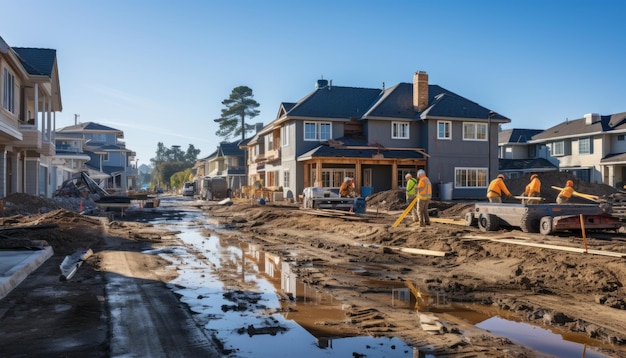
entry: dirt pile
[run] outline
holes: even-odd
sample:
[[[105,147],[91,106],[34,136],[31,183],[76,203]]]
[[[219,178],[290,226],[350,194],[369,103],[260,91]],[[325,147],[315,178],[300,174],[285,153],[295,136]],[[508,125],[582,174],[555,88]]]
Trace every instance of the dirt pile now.
[[[65,209],[69,211],[77,212],[81,211],[88,212],[93,212],[97,211],[97,206],[93,200],[74,197],[61,197],[49,198],[22,193],[14,193],[0,200],[0,216],[4,217],[18,215],[32,215],[45,213],[59,209]]]

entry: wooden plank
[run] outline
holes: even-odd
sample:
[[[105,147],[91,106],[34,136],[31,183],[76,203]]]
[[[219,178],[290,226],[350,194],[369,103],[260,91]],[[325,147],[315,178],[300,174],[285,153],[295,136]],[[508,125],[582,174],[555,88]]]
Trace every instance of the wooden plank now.
[[[596,202],[600,202],[601,200],[599,196],[592,195],[578,192],[576,191],[575,190],[572,194],[575,196],[581,197],[588,200]],[[559,191],[563,190],[563,188],[555,186],[551,186],[552,189],[559,190]]]
[[[465,220],[454,219],[444,218],[432,218],[431,216],[430,221],[433,222],[439,223],[450,224],[466,226],[466,224]]]
[[[484,236],[463,236],[462,239],[481,239],[488,240],[494,242],[506,243],[511,244],[540,248],[577,253],[586,253],[596,255],[606,256],[620,258],[626,258],[626,253],[613,252],[601,250],[586,250],[582,248],[569,247],[557,245],[543,244],[525,241],[519,239],[501,238],[492,238]]]
[[[422,249],[399,247],[398,247],[391,246],[386,248],[396,251],[397,251],[414,254],[432,256],[444,257],[450,254],[449,252],[438,251]]]

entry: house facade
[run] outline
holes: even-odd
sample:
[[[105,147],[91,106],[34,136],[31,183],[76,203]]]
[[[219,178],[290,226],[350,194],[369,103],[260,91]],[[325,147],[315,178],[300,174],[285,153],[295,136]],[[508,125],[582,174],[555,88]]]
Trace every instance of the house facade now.
[[[245,185],[246,181],[246,168],[244,156],[244,151],[240,146],[241,141],[233,142],[221,142],[215,151],[208,156],[197,161],[194,166],[195,181],[201,185],[202,179],[207,176],[211,177],[220,176],[225,177],[228,184],[228,188],[232,190],[238,189]]]
[[[12,193],[23,193],[51,197],[56,187],[56,168],[52,160],[55,150],[54,130],[56,121],[56,112],[62,111],[62,105],[56,51],[52,49],[11,47],[0,36],[0,148],[0,197],[4,197]]]
[[[501,130],[498,134],[498,143],[499,173],[504,174],[507,178],[514,179],[532,173],[558,170],[557,166],[545,158],[537,157],[537,150],[538,144],[530,143],[532,137],[543,132],[543,130],[535,129],[516,129]]]
[[[130,189],[138,176],[137,167],[133,164],[136,155],[134,151],[126,148],[123,131],[96,123],[92,122],[85,122],[62,128],[57,130],[57,135],[66,138],[81,138],[75,143],[84,143],[84,154],[88,156],[89,160],[85,163],[85,167],[92,178],[97,181],[104,188],[113,192],[124,192]]]
[[[594,113],[586,114],[583,118],[562,122],[534,136],[530,143],[538,145],[537,156],[550,161],[562,171],[568,171],[581,180],[596,183],[602,183],[616,187],[622,188],[626,183],[626,112],[609,115],[601,115]]]
[[[265,186],[282,186],[285,198],[295,198],[307,186],[339,187],[344,177],[354,178],[358,192],[371,193],[405,187],[405,173],[415,174],[418,169],[425,169],[433,184],[448,184],[453,187],[453,196],[460,198],[484,197],[491,171],[497,171],[497,129],[499,124],[508,123],[509,119],[439,86],[430,84],[426,73],[420,71],[414,74],[413,83],[400,83],[389,88],[362,88],[333,86],[332,81],[318,80],[314,90],[296,103],[281,103],[276,118],[259,132],[244,146],[248,153],[248,177],[249,183],[261,178]]]

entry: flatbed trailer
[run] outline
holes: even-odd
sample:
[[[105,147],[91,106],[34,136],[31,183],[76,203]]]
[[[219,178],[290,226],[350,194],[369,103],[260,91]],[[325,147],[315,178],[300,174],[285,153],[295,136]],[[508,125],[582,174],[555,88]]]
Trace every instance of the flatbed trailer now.
[[[474,211],[466,213],[465,220],[467,226],[477,226],[484,232],[498,230],[502,227],[519,227],[522,231],[532,233],[541,233],[546,235],[556,231],[577,230],[584,228],[588,230],[618,230],[623,224],[618,218],[611,215],[610,207],[594,204],[520,204],[498,203],[476,203]]]

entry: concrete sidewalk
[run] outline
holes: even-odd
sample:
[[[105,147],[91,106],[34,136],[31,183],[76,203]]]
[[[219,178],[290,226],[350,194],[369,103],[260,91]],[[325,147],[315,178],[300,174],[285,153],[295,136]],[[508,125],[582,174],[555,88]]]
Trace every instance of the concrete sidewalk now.
[[[51,246],[45,246],[38,250],[0,250],[0,299],[2,299],[7,295],[25,279],[28,275],[34,271],[54,254],[53,250]]]

